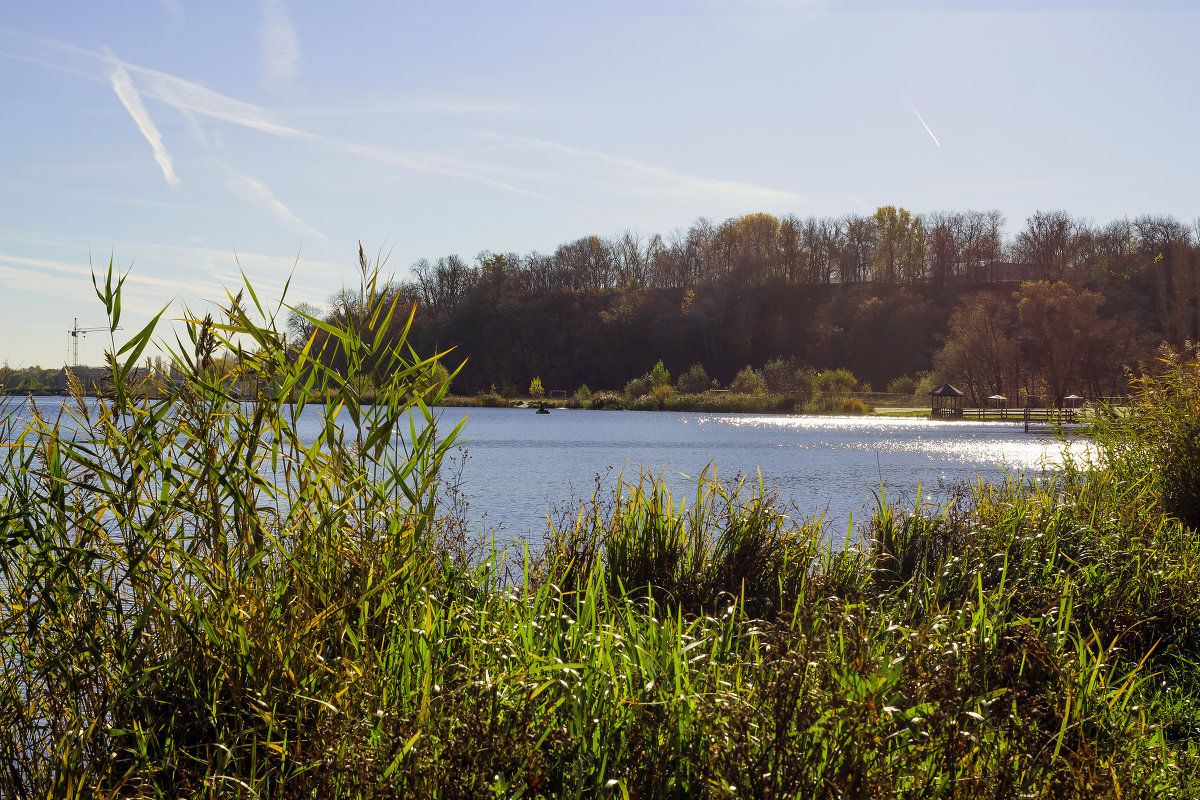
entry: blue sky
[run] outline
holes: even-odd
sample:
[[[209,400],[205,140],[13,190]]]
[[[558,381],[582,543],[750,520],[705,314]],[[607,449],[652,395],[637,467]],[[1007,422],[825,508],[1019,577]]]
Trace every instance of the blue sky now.
[[[0,361],[16,367],[63,365],[73,318],[88,326],[104,323],[90,286],[89,263],[128,268],[125,328],[131,330],[164,305],[203,311],[239,280],[239,266],[269,296],[292,275],[291,301],[319,302],[352,279],[356,245],[389,255],[387,267],[402,278],[415,259],[457,253],[469,260],[481,250],[551,251],[560,243],[586,234],[666,233],[703,215],[715,219],[759,211],[831,217],[896,203],[916,212],[1000,208],[1012,234],[1033,211],[1063,208],[1100,223],[1127,215],[1164,212],[1189,222],[1200,216],[1198,10],[1186,2],[858,2],[784,0],[624,2],[363,2],[116,0],[104,2],[7,3],[0,20]],[[98,362],[105,340],[93,334],[81,349],[81,362]]]

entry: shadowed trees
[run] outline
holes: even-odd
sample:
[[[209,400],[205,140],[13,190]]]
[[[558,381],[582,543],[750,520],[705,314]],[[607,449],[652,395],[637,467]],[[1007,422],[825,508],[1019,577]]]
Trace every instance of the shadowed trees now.
[[[388,288],[420,307],[413,340],[432,350],[456,345],[469,361],[455,387],[464,390],[509,382],[519,386],[538,374],[549,388],[618,388],[644,370],[644,357],[660,358],[675,373],[697,362],[724,385],[747,363],[759,367],[778,357],[798,358],[821,369],[846,366],[878,387],[934,366],[981,392],[1050,391],[1119,386],[1120,369],[1134,364],[1149,343],[1165,340],[1177,345],[1200,337],[1200,269],[1196,231],[1171,217],[1143,216],[1098,226],[1062,211],[1036,211],[1010,241],[1004,238],[1005,217],[996,210],[938,211],[919,215],[890,204],[870,214],[825,218],[751,213],[717,222],[704,218],[664,235],[624,231],[612,237],[581,236],[546,253],[481,253],[470,263],[455,254],[417,261],[405,285]],[[1024,317],[1012,295],[1029,277],[1071,289],[1025,296]],[[1038,316],[1051,312],[1084,326],[1092,337],[1080,337]],[[333,315],[353,313],[350,296],[333,300]],[[1015,358],[1004,342],[1019,344]]]

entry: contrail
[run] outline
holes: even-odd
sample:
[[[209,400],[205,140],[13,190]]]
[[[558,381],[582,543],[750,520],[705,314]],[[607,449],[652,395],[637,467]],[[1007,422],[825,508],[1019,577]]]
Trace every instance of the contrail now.
[[[164,146],[161,134],[150,117],[123,64],[110,53],[110,65],[107,75],[114,91],[135,122],[139,130],[152,148],[155,160],[160,167],[168,184],[173,187],[180,185],[180,180],[174,171],[172,161]]]
[[[268,210],[287,226],[300,232],[313,235],[327,242],[327,237],[307,224],[276,198],[271,190],[262,182],[249,176],[230,171],[230,176],[227,182],[229,189],[245,201]]]
[[[910,107],[927,132],[938,147],[940,147],[940,142],[912,103],[908,101]]]

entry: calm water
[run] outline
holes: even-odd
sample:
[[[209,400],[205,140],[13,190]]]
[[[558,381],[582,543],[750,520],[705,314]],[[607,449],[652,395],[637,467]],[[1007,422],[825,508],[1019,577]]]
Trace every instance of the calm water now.
[[[464,433],[466,456],[463,472],[476,526],[497,530],[498,538],[539,537],[546,527],[546,514],[572,497],[590,496],[598,475],[611,488],[617,470],[636,477],[638,466],[663,475],[677,500],[694,497],[696,477],[712,462],[722,478],[762,475],[764,485],[805,514],[824,514],[832,536],[841,540],[850,524],[874,508],[881,485],[888,500],[915,502],[919,486],[923,502],[947,500],[949,486],[979,476],[992,482],[1058,465],[1065,445],[1053,439],[1027,434],[1016,424],[934,422],[920,419],[852,418],[731,414],[557,410],[547,416],[520,409],[471,409]],[[447,431],[467,413],[463,408],[439,411],[441,424]]]
[[[641,467],[663,476],[677,500],[693,498],[697,477],[711,463],[724,480],[743,475],[754,480],[760,471],[765,485],[804,515],[824,514],[833,538],[841,540],[851,524],[866,518],[881,487],[888,500],[914,504],[919,487],[923,503],[948,500],[950,486],[977,477],[998,483],[1013,475],[1054,468],[1062,458],[1064,444],[1054,439],[1024,433],[1020,424],[943,422],[897,418],[559,410],[543,416],[526,409],[438,409],[439,427],[447,431],[469,414],[454,468],[460,467],[473,526],[496,533],[500,541],[524,537],[537,541],[546,528],[546,516],[592,494],[598,477],[604,490],[613,487],[617,471],[634,478]],[[320,424],[320,406],[307,407],[300,431],[312,441]],[[60,398],[39,398],[39,404],[58,405]],[[1066,447],[1082,449],[1079,441]]]

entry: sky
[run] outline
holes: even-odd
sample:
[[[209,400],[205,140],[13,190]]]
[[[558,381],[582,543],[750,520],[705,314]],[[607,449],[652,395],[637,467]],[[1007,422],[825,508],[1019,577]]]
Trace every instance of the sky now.
[[[1200,59],[1200,4],[1186,1],[952,0],[668,0],[330,3],[313,0],[110,0],[104,3],[0,0],[0,365],[58,367],[71,359],[69,328],[106,324],[90,276],[110,264],[128,275],[118,344],[166,306],[169,321],[208,311],[247,277],[264,299],[293,303],[319,303],[356,279],[358,244],[402,280],[415,260],[456,253],[471,261],[480,251],[546,252],[584,235],[667,234],[703,216],[715,220],[755,212],[830,217],[898,204],[915,212],[1000,209],[1012,236],[1036,210],[1063,209],[1097,223],[1149,213],[1171,214],[1188,223],[1200,217]],[[109,340],[104,332],[82,338],[80,363],[99,363]]]

